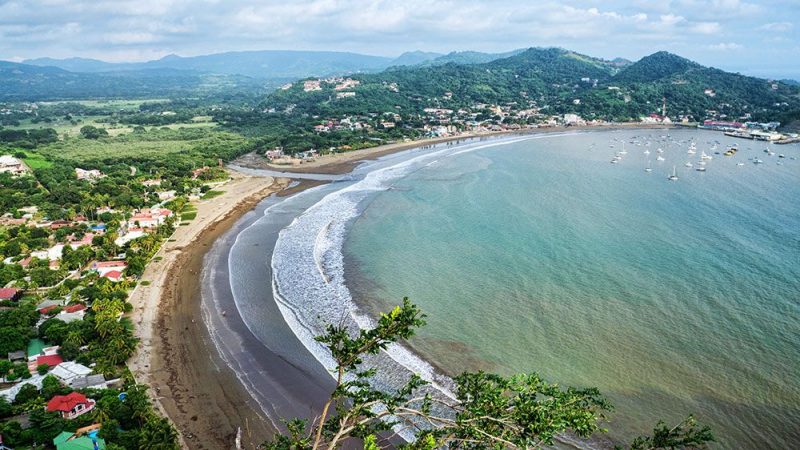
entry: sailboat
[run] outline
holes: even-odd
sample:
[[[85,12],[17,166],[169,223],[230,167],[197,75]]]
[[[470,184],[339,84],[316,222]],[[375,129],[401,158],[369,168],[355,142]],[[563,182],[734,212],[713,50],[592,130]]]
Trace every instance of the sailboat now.
[[[650,153],[649,149],[646,149],[644,152],[645,155],[649,155]]]
[[[692,142],[687,152],[689,154],[695,154],[696,152],[696,146],[694,142]]]
[[[664,161],[665,159],[664,157],[659,154],[657,158],[657,161]]]
[[[701,151],[701,160],[709,160],[713,159],[713,157],[709,155],[708,155],[703,151]]]
[[[673,171],[672,175],[670,175],[668,179],[671,181],[677,181],[678,179],[677,173],[676,172],[676,168],[677,167],[673,166]]]
[[[694,166],[693,165],[691,162],[686,162],[685,164],[685,168],[686,167],[690,168]]]
[[[645,171],[647,172],[652,172],[652,169],[651,164],[649,159],[648,162],[646,169],[645,167]]]

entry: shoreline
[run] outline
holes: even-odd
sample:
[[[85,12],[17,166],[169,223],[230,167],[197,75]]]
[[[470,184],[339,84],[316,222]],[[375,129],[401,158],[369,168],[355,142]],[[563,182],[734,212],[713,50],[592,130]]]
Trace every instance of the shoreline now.
[[[254,435],[260,438],[274,431],[267,424],[258,408],[253,408],[248,394],[220,359],[209,340],[204,325],[197,315],[199,303],[199,275],[207,248],[242,216],[253,209],[264,198],[287,187],[290,180],[248,176],[233,172],[231,181],[224,186],[224,194],[197,204],[198,216],[186,226],[178,226],[172,237],[164,243],[154,259],[148,265],[141,279],[151,282],[147,287],[141,284],[131,293],[130,300],[134,307],[132,317],[140,343],[128,366],[137,381],[150,387],[149,393],[154,404],[177,428],[182,448],[224,448],[232,443],[238,426],[243,423],[248,424]]]
[[[563,126],[501,131],[496,132],[471,133],[455,136],[429,138],[386,144],[374,147],[321,156],[317,160],[293,166],[271,164],[262,156],[254,152],[243,156],[234,161],[233,164],[252,169],[260,169],[281,172],[290,178],[293,173],[300,174],[309,174],[344,175],[350,173],[358,165],[364,161],[371,160],[402,151],[464,140],[480,139],[519,135],[529,135],[570,131],[607,131],[637,129],[674,129],[676,125],[667,125],[632,123],[628,124],[619,123],[602,126]]]

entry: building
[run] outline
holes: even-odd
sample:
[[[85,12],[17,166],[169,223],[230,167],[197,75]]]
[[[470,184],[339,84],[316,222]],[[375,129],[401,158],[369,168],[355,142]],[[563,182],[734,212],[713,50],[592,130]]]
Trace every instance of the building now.
[[[102,275],[102,277],[107,279],[113,282],[118,282],[125,278],[124,277],[121,271],[116,270],[112,270]]]
[[[64,384],[70,385],[73,380],[80,377],[84,377],[89,375],[92,373],[92,369],[76,362],[70,361],[68,362],[64,362],[56,366],[50,373],[52,375],[59,379]]]
[[[18,289],[14,288],[0,288],[0,301],[16,301],[21,297],[22,291]]]
[[[9,173],[14,176],[18,176],[27,173],[28,169],[22,161],[10,155],[2,155],[0,158],[0,173]]]
[[[77,392],[73,392],[67,395],[59,395],[55,396],[47,403],[46,410],[49,412],[60,412],[62,417],[69,420],[73,419],[94,409],[95,401]]]
[[[78,180],[83,180],[92,181],[105,176],[103,173],[96,169],[87,170],[80,168],[75,168],[76,175]]]
[[[131,227],[154,228],[165,223],[166,219],[174,214],[171,210],[163,208],[154,207],[147,210],[141,210],[133,215],[128,221],[128,226]]]
[[[127,262],[119,260],[114,260],[112,261],[99,261],[95,262],[91,265],[91,269],[99,273],[100,276],[102,276],[109,272],[114,271],[122,271],[126,269],[128,265]]]
[[[80,429],[74,433],[65,431],[61,433],[53,439],[53,444],[57,450],[94,450],[99,449],[101,450],[106,448],[106,444],[104,440],[96,435],[96,431],[88,434],[79,433]]]

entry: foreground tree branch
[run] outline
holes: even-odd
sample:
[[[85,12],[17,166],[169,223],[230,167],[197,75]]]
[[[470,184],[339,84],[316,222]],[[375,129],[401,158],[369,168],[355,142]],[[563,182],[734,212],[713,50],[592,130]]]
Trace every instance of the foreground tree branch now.
[[[371,382],[376,372],[374,368],[363,368],[363,357],[379,353],[392,343],[410,338],[417,327],[425,325],[423,313],[405,297],[402,305],[381,316],[374,328],[353,333],[343,326],[329,325],[325,333],[316,340],[325,344],[336,362],[336,386],[318,419],[309,427],[305,421],[297,419],[287,422],[287,432],[262,445],[267,450],[300,450],[337,449],[350,439],[361,439],[365,449],[374,450],[393,445],[388,442],[379,442],[376,435],[395,435],[390,431],[396,426],[416,431],[414,442],[405,446],[411,450],[430,450],[435,448],[492,449],[530,449],[552,444],[557,435],[567,432],[585,438],[597,432],[606,432],[600,425],[612,407],[596,388],[562,387],[545,381],[536,373],[508,377],[482,372],[461,374],[455,378],[455,400],[435,397],[422,388],[428,383],[415,374],[399,390],[388,392],[374,388]],[[653,431],[653,435],[638,438],[629,446],[633,450],[658,449],[701,449],[714,439],[708,427],[699,426],[690,415],[686,420],[671,428],[660,422]]]

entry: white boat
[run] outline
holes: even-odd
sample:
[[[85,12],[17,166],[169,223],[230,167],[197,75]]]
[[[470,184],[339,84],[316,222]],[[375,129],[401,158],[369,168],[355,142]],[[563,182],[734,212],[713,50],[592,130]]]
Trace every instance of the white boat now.
[[[696,146],[694,142],[692,142],[687,152],[689,154],[695,154],[696,152]]]
[[[625,149],[625,143],[623,140],[622,146],[622,150],[618,153],[621,155],[626,155],[627,153],[627,151]]]
[[[705,168],[707,167],[701,166],[695,169],[697,170],[695,171],[704,172],[708,169]]]
[[[646,172],[652,172],[652,168],[650,162],[650,160],[648,160],[648,164],[646,168],[645,169]]]
[[[678,179],[675,166],[673,168],[673,173],[667,178],[671,181],[677,181]]]
[[[753,161],[754,163],[755,164],[762,164],[764,161],[757,158]]]
[[[701,162],[700,160],[697,164],[701,166],[705,166],[706,164],[706,162],[701,160]]]
[[[645,150],[644,153],[645,155],[649,155],[650,153],[650,151],[649,150]]]
[[[662,153],[665,151],[661,148],[658,148],[657,151],[658,153]]]
[[[744,166],[745,164],[741,162],[740,162],[736,164],[738,165],[736,166]]]
[[[690,168],[694,166],[693,165],[691,162],[686,162],[685,164],[685,168],[686,167]]]
[[[657,157],[657,161],[663,161],[666,159],[660,155]]]
[[[708,155],[703,151],[701,151],[701,160],[709,160],[713,159],[713,157],[709,155]]]

